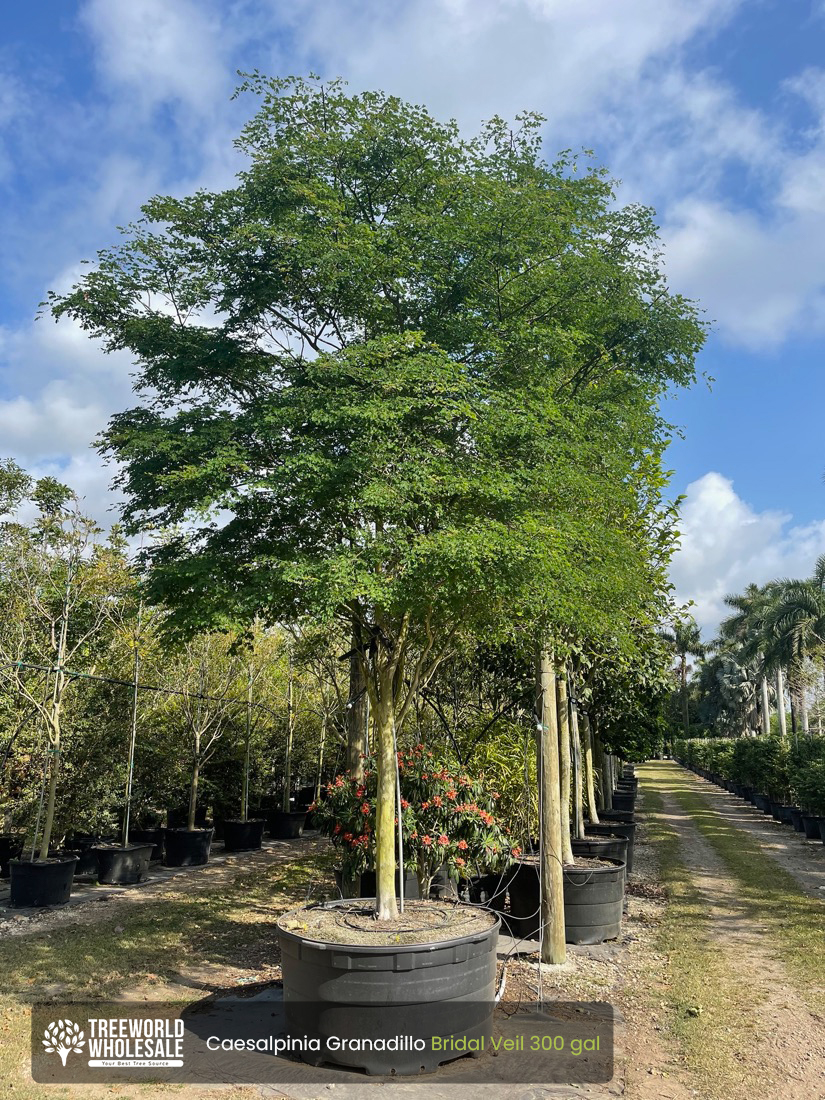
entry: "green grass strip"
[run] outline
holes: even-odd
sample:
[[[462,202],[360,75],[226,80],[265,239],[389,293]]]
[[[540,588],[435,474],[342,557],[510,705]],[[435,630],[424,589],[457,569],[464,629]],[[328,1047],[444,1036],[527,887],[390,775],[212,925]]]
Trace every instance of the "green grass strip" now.
[[[664,812],[663,800],[656,790],[660,776],[657,771],[639,767],[636,772],[644,781],[640,789],[650,841],[654,848],[669,902],[657,931],[657,949],[667,956],[666,982],[661,994],[653,989],[651,998],[665,1003],[667,1010],[666,1024],[672,1040],[678,1042],[683,1066],[702,1086],[701,1095],[709,1099],[738,1097],[743,1084],[742,1052],[753,1043],[753,994],[745,982],[738,980],[720,945],[712,940],[706,900],[695,885],[690,870],[682,860],[679,835],[659,816]]]
[[[769,855],[750,834],[729,823],[709,802],[687,771],[674,764],[658,772],[657,779],[691,817],[703,837],[718,855],[737,882],[737,898],[747,915],[757,927],[764,928],[766,949],[781,959],[791,980],[814,1012],[825,1012],[825,906],[821,900],[807,895],[794,878]]]

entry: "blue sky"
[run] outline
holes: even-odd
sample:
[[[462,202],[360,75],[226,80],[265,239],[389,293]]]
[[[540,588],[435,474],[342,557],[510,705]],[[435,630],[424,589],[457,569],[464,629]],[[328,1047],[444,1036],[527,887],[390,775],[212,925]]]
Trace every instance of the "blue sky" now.
[[[0,50],[0,456],[11,455],[35,473],[60,472],[101,516],[106,508],[106,473],[88,444],[112,413],[130,402],[129,360],[103,356],[71,325],[32,320],[46,291],[70,284],[81,260],[117,238],[115,226],[129,222],[151,194],[228,186],[239,166],[231,141],[255,104],[230,99],[238,70],[344,76],[355,89],[381,86],[474,129],[484,117],[532,108],[546,115],[546,149],[590,147],[622,182],[621,199],[651,203],[657,209],[671,286],[699,300],[715,327],[699,366],[716,380],[668,403],[668,411],[685,432],[668,453],[676,492],[685,493],[682,546],[672,569],[677,589],[709,631],[719,619],[723,594],[778,575],[805,575],[825,548],[825,450],[820,425],[825,376],[825,0],[292,0],[41,0],[35,5],[6,6]]]

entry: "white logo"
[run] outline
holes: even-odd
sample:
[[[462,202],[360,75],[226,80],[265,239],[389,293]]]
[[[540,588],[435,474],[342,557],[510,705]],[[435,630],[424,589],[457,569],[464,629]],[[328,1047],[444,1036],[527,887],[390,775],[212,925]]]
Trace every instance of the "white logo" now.
[[[58,1053],[65,1068],[69,1052],[82,1053],[84,1042],[84,1033],[78,1025],[66,1019],[53,1022],[45,1029],[43,1043],[46,1051],[50,1053]]]

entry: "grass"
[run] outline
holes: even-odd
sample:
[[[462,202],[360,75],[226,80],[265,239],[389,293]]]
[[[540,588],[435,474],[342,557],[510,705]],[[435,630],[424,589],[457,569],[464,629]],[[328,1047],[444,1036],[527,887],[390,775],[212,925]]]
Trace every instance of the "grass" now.
[[[89,922],[73,923],[8,938],[0,944],[0,1090],[11,1097],[36,1100],[94,1094],[90,1086],[63,1089],[32,1084],[29,1078],[29,1004],[39,1000],[111,1000],[137,992],[157,1000],[192,1001],[237,982],[242,973],[248,981],[268,981],[279,958],[274,916],[305,899],[308,892],[323,888],[329,881],[329,855],[306,848],[299,857],[287,861],[223,867],[219,878],[208,870],[180,885],[173,880],[162,897],[108,906],[94,913],[85,906],[77,911],[81,920],[89,912]],[[148,1085],[126,1089],[101,1087],[101,1096],[146,1096],[165,1092],[187,1095],[187,1087]],[[259,1095],[257,1090],[232,1090],[232,1097]]]
[[[711,939],[709,918],[705,900],[694,884],[690,871],[681,858],[679,836],[660,816],[649,816],[648,823],[650,838],[655,848],[662,881],[668,893],[668,902],[657,936],[657,949],[667,956],[665,986],[659,999],[665,1002],[668,1036],[679,1045],[683,1067],[702,1085],[702,1096],[710,1099],[736,1097],[743,1083],[742,1048],[748,1043],[752,1017],[753,995],[745,982],[738,979],[725,958],[723,949]],[[647,781],[641,789],[645,812],[650,815],[662,814],[662,798],[651,786],[660,776],[639,767],[638,774]]]
[[[804,892],[794,878],[763,850],[752,836],[726,821],[708,802],[700,790],[695,788],[685,772],[674,765],[660,772],[659,778],[665,782],[668,791],[691,817],[703,837],[718,855],[737,884],[738,902],[755,925],[766,930],[766,944],[784,964],[788,975],[813,1012],[825,1012],[825,907],[820,899],[811,897]]]

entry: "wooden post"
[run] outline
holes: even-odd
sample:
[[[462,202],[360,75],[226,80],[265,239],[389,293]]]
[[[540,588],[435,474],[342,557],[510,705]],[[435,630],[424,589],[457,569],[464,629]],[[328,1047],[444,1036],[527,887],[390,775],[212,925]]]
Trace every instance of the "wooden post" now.
[[[559,757],[556,680],[553,656],[551,652],[542,649],[537,662],[537,716],[539,759],[540,829],[541,920],[542,930],[541,962],[560,964],[566,960],[565,927],[564,918]]]
[[[568,864],[573,862],[573,856],[570,832],[570,814],[572,779],[569,709],[566,670],[562,667],[558,672],[556,678],[557,709],[559,745],[561,806],[561,825],[562,862]]]

